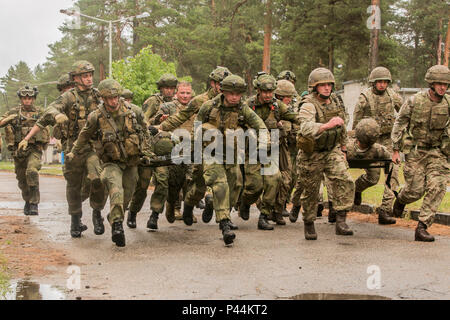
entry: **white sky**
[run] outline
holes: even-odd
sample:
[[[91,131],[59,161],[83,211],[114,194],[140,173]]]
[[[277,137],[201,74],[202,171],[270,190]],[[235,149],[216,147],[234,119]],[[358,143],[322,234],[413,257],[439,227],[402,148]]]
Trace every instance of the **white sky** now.
[[[45,62],[49,51],[48,45],[62,38],[62,34],[58,29],[66,19],[71,19],[58,11],[64,9],[72,7],[74,0],[0,0],[0,76],[4,76],[10,66],[17,64],[21,60],[26,62],[32,70],[38,64]]]

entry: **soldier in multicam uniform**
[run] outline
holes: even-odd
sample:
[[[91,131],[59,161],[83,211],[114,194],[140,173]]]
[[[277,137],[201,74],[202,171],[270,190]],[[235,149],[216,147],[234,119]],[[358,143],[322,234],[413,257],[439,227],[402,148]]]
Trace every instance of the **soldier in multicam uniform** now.
[[[297,78],[293,71],[287,70],[283,70],[285,71],[280,72],[278,76],[277,77],[277,81],[282,80],[287,80],[293,84],[294,86],[295,93],[292,97],[291,105],[294,106],[298,106],[298,105],[300,102],[301,98],[300,96],[295,89],[295,85],[297,80]]]
[[[21,102],[18,107],[13,108],[0,118],[0,128],[5,127],[5,140],[9,150],[13,155],[16,178],[22,193],[22,197],[25,202],[24,211],[24,215],[38,215],[38,205],[40,201],[39,180],[39,171],[41,168],[41,159],[43,150],[45,150],[49,141],[49,131],[46,127],[30,141],[26,150],[19,149],[19,144],[23,138],[27,135],[43,112],[43,110],[34,105],[38,92],[36,87],[32,88],[28,85],[18,89],[17,94]]]
[[[57,98],[45,111],[28,134],[19,144],[19,148],[26,149],[29,140],[36,134],[48,125],[60,124],[61,130],[61,140],[65,154],[69,153],[80,131],[84,126],[89,113],[97,109],[97,106],[101,101],[97,90],[93,88],[93,74],[95,70],[92,64],[87,61],[78,61],[73,64],[69,79],[75,83],[75,88],[69,90]],[[74,161],[65,161],[63,168],[63,173],[67,183],[66,188],[66,195],[69,207],[69,213],[71,217],[71,224],[70,233],[73,238],[81,237],[81,233],[88,228],[81,222],[82,212],[82,203],[89,195],[90,205],[94,211],[92,216],[95,234],[100,235],[104,233],[103,219],[101,213],[106,201],[105,188],[100,178],[101,170],[100,160],[95,152],[95,144],[91,143],[85,147],[81,155]],[[83,193],[83,189],[88,191]]]
[[[405,185],[399,193],[393,207],[393,215],[401,218],[405,205],[416,201],[425,196],[420,210],[419,221],[415,233],[415,241],[434,241],[434,237],[426,231],[432,225],[436,212],[446,192],[449,175],[450,137],[450,123],[449,119],[450,97],[446,92],[450,84],[450,70],[446,66],[436,65],[428,69],[424,79],[429,85],[429,89],[425,92],[420,92],[414,95],[403,104],[395,121],[391,136],[394,150],[392,158],[393,162],[400,163],[400,151],[404,152],[406,161],[404,168]]]
[[[380,136],[378,142],[386,147],[392,153],[392,144],[390,136],[395,120],[395,112],[400,110],[402,103],[402,98],[392,89],[388,87],[392,80],[391,73],[387,68],[381,67],[377,67],[370,73],[369,80],[371,87],[359,95],[359,100],[355,107],[354,113],[353,130],[363,118],[372,118],[376,120],[380,127]],[[398,177],[399,165],[394,165],[392,174],[391,183],[392,189],[385,187],[382,202],[376,210],[379,215],[388,216],[392,214],[392,207],[395,197],[393,190],[397,189],[399,185]],[[362,191],[376,184],[379,179],[379,173],[375,171],[371,170],[357,179],[355,182],[355,196],[354,203],[359,206],[362,201]]]
[[[163,103],[172,101],[174,97],[178,80],[174,75],[170,74],[164,74],[158,79],[157,84],[158,89],[161,92],[151,95],[143,104],[142,109],[145,114],[145,118],[147,122],[151,118],[158,112],[159,108]]]
[[[365,118],[360,121],[355,129],[356,140],[350,140],[347,146],[347,155],[348,159],[390,159],[392,155],[385,146],[384,146],[375,142],[379,139],[381,132],[381,128],[377,121],[371,118]],[[369,169],[365,169],[365,174],[360,176],[355,183],[356,187],[361,179],[367,179],[366,176],[370,176],[373,183],[369,186],[365,187],[367,188],[376,184],[379,180],[381,171],[380,168],[371,168]],[[395,224],[396,220],[388,215],[386,211],[383,210],[378,212],[378,220],[379,224]]]
[[[75,159],[83,154],[83,150],[89,145],[92,140],[98,142],[96,150],[103,163],[102,168],[101,178],[109,193],[110,203],[110,212],[108,220],[112,228],[112,241],[119,247],[125,246],[125,236],[123,228],[124,212],[133,194],[137,181],[137,167],[141,157],[148,157],[153,156],[148,143],[149,137],[142,111],[138,108],[130,104],[120,97],[122,88],[118,82],[112,79],[106,79],[99,83],[99,92],[104,101],[95,111],[90,113],[85,126],[82,129],[68,157]]]
[[[328,177],[334,206],[337,212],[336,235],[352,235],[353,233],[345,222],[347,213],[352,206],[354,191],[354,184],[347,170],[348,166],[345,155],[347,139],[347,132],[345,126],[345,109],[330,97],[335,84],[334,75],[326,68],[317,68],[309,74],[308,84],[312,89],[311,93],[304,97],[299,115],[300,127],[297,139],[300,150],[297,157],[298,173],[297,177],[304,188],[302,196],[302,203],[304,211],[305,240],[316,240],[317,236],[314,226],[317,210],[320,185],[324,175]]]
[[[196,120],[203,123],[203,129],[214,129],[219,130],[225,140],[227,130],[249,129],[251,128],[257,130],[266,129],[264,122],[249,107],[246,103],[241,100],[243,94],[246,90],[247,86],[244,80],[240,77],[236,75],[229,75],[221,83],[221,94],[203,104],[198,113]],[[222,156],[223,164],[216,163],[207,159],[203,159],[203,174],[206,185],[212,188],[214,208],[216,215],[216,219],[219,223],[219,227],[222,231],[224,243],[228,245],[232,244],[235,238],[235,234],[231,230],[230,221],[230,211],[237,201],[242,187],[242,177],[239,165],[237,159],[237,151],[232,163],[228,163],[225,158],[223,153],[218,157]],[[203,134],[202,129],[195,134]],[[222,143],[226,147],[226,140]]]

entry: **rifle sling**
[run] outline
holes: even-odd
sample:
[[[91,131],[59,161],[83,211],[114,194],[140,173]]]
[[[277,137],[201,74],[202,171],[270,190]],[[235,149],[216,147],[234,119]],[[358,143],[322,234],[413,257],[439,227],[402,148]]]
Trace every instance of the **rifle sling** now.
[[[115,119],[112,119],[110,115],[109,116],[104,108],[104,105],[100,105],[98,108],[102,114],[107,120],[110,125],[114,131],[119,145],[121,151],[125,159],[129,158],[128,157],[127,153],[123,144],[121,140],[120,141],[119,130],[114,120]]]

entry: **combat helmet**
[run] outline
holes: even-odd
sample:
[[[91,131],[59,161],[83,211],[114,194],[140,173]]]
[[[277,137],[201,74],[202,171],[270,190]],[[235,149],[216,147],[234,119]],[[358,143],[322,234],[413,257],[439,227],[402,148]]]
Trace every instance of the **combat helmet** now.
[[[162,88],[163,87],[176,87],[178,83],[178,80],[173,74],[167,73],[165,74],[164,74],[158,79],[157,84],[158,89]]]
[[[27,97],[32,97],[36,98],[39,92],[37,87],[32,87],[29,85],[25,85],[25,86],[20,88],[17,92],[17,94],[19,98],[29,96]]]
[[[127,89],[123,89],[121,96],[125,99],[133,99],[134,94],[131,90]]]
[[[355,129],[355,133],[357,140],[364,144],[364,145],[369,146],[373,145],[378,139],[380,135],[381,130],[379,125],[374,119],[370,118],[366,118],[361,120],[358,124]]]
[[[268,74],[264,74],[260,76],[259,76],[254,83],[255,87],[263,91],[271,91],[275,90],[277,86],[277,82],[275,78],[272,75]]]
[[[70,75],[68,74],[63,74],[58,80],[57,84],[57,88],[60,92],[61,91],[65,88],[73,85],[73,83],[70,79]]]
[[[158,156],[166,156],[170,155],[174,146],[174,143],[171,138],[171,133],[162,131],[158,133],[153,137],[152,136],[153,142],[152,146],[153,148],[153,152]]]
[[[106,98],[110,98],[120,96],[122,92],[122,87],[116,80],[112,79],[105,79],[100,82],[98,88],[99,93],[101,97]]]
[[[223,91],[227,91],[243,93],[247,90],[247,85],[244,80],[244,79],[237,75],[229,75],[221,81],[220,86],[221,84],[221,90]]]
[[[373,69],[369,76],[369,83],[374,83],[377,81],[381,80],[385,80],[391,82],[392,82],[392,77],[390,72],[387,68],[383,67],[377,67]]]
[[[281,72],[280,73],[277,78],[277,80],[287,80],[291,81],[295,83],[297,79],[295,74],[291,71],[289,70],[285,70]]]
[[[70,73],[69,72],[70,78],[70,80],[72,81],[74,80],[74,76],[86,73],[94,72],[95,70],[94,66],[89,62],[84,60],[79,60],[81,61],[77,61],[72,65],[72,69]]]
[[[293,96],[297,93],[296,92],[294,85],[290,81],[286,80],[281,80],[277,81],[277,86],[275,92],[276,95],[283,96]]]
[[[331,83],[335,86],[335,79],[333,73],[329,70],[325,68],[315,68],[310,74],[308,80],[308,86],[312,88],[315,88],[318,84],[327,83]]]
[[[208,80],[214,80],[215,82],[219,82],[219,83],[227,77],[227,76],[232,75],[232,74],[228,68],[220,66],[217,66],[216,69],[213,70],[209,76]]]
[[[428,69],[428,70],[425,76],[425,81],[431,85],[432,84],[436,82],[448,84],[450,84],[450,72],[449,68],[443,65],[435,65]]]

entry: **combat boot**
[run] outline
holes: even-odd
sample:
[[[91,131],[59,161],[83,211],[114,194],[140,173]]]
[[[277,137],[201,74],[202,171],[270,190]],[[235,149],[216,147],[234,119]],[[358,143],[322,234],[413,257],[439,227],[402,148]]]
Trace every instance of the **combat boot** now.
[[[219,227],[222,232],[225,245],[229,245],[232,244],[235,238],[235,234],[231,231],[229,223],[230,222],[228,219],[224,219],[219,222]]]
[[[165,213],[166,218],[169,223],[174,223],[175,219],[175,210],[174,205],[168,202],[166,202]]]
[[[24,209],[24,215],[30,215],[30,204],[27,200],[27,202],[25,202]]]
[[[34,203],[30,203],[29,215],[33,216],[38,215],[38,204]]]
[[[175,220],[183,220],[183,217],[181,213],[179,208],[175,208],[174,211]]]
[[[346,223],[346,217],[347,213],[345,210],[341,210],[336,212],[336,225],[335,230],[337,235],[353,235],[353,232]]]
[[[209,194],[205,196],[205,207],[202,213],[202,220],[204,223],[208,223],[211,221],[213,214],[214,210],[213,203],[213,199],[212,195],[209,195]]]
[[[71,215],[71,227],[70,231],[71,235],[73,238],[77,238],[81,237],[81,234],[82,232],[87,230],[87,226],[81,223],[81,214],[79,215]]]
[[[273,221],[278,225],[286,225],[286,223],[284,219],[283,220],[283,216],[282,213],[273,212],[272,221]]]
[[[336,213],[337,213],[335,209],[334,209],[331,201],[329,201],[328,204],[329,205],[328,220],[329,223],[335,223],[336,221]]]
[[[282,214],[283,217],[289,217],[289,211],[287,211],[286,207],[287,203],[285,203]]]
[[[127,221],[127,225],[128,227],[133,229],[137,227],[136,219],[137,213],[135,213],[130,210],[128,212]]]
[[[258,221],[258,223],[257,228],[261,230],[273,230],[274,228],[271,224],[270,225],[267,219],[269,218],[266,215],[262,214],[260,214]]]
[[[250,205],[247,204],[243,202],[241,202],[239,209],[239,215],[243,220],[247,220],[249,219]]]
[[[304,225],[304,231],[305,239],[308,240],[317,240],[317,234],[315,230],[314,223],[315,222],[308,222],[310,223],[305,222]]]
[[[183,220],[186,225],[191,226],[193,223],[193,207],[185,203],[184,202],[183,215]]]
[[[321,202],[320,204],[319,202],[317,212],[317,217],[322,217],[322,212],[324,208],[324,206]]]
[[[157,224],[159,216],[159,213],[152,211],[152,214],[151,214],[147,223],[147,228],[153,230],[157,230],[158,228],[158,224]]]
[[[397,197],[394,203],[393,208],[393,216],[397,218],[401,218],[403,214],[404,209],[406,205],[401,203],[400,202]]]
[[[94,209],[93,211],[92,218],[94,229],[94,233],[97,235],[101,235],[104,233],[105,229],[103,222],[104,220],[102,216],[101,215],[101,211],[99,210]]]
[[[427,229],[427,225],[424,223],[420,221],[419,222],[415,231],[415,241],[431,242],[435,241],[435,240],[434,236],[430,235],[426,230]]]
[[[197,203],[196,207],[200,209],[205,209],[206,205],[204,200],[202,199]],[[207,195],[207,196],[211,196],[212,195]],[[205,201],[206,199],[206,198],[205,196]]]
[[[297,221],[301,207],[302,206],[293,206],[290,213],[289,214],[289,219],[291,223],[295,223]]]
[[[124,247],[125,245],[125,236],[122,223],[121,221],[117,222],[114,222],[112,225],[112,241],[119,247]]]
[[[361,205],[362,201],[362,193],[360,192],[355,192],[354,201],[354,205]]]
[[[396,222],[395,218],[391,217],[386,210],[379,207],[377,207],[376,211],[378,214],[378,223],[381,225],[395,224]]]

